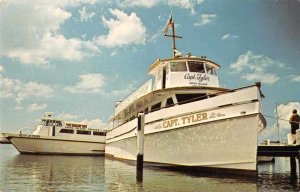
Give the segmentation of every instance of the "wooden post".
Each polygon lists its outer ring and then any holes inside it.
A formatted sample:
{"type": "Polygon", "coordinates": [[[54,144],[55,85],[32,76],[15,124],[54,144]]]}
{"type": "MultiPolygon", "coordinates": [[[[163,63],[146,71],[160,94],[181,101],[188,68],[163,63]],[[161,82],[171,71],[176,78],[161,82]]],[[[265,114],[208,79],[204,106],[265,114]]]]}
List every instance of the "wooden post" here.
{"type": "Polygon", "coordinates": [[[291,174],[292,176],[296,175],[296,157],[290,157],[290,168],[291,174]]]}
{"type": "Polygon", "coordinates": [[[300,156],[298,156],[298,174],[300,178],[300,156]]]}
{"type": "Polygon", "coordinates": [[[137,154],[136,175],[136,180],[139,182],[143,182],[143,165],[144,147],[144,121],[145,117],[143,113],[139,113],[138,116],[137,134],[137,154]]]}
{"type": "Polygon", "coordinates": [[[300,150],[298,150],[298,172],[299,170],[298,174],[300,178],[300,150]]]}
{"type": "Polygon", "coordinates": [[[52,136],[55,136],[55,126],[53,126],[52,129],[52,136]]]}

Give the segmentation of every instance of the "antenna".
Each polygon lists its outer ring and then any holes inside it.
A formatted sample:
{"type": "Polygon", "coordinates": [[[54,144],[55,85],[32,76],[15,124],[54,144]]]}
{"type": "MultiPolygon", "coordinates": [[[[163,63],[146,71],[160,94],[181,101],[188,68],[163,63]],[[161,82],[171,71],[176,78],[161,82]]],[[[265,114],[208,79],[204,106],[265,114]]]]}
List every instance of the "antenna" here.
{"type": "Polygon", "coordinates": [[[172,37],[172,44],[173,54],[173,58],[175,58],[175,53],[176,47],[175,42],[175,38],[182,38],[181,36],[177,36],[175,33],[175,29],[174,22],[172,18],[172,14],[171,14],[169,19],[166,25],[166,27],[164,32],[164,36],[168,37],[172,37]],[[172,35],[168,34],[168,30],[171,26],[172,30],[172,34],[170,34],[172,35]]]}

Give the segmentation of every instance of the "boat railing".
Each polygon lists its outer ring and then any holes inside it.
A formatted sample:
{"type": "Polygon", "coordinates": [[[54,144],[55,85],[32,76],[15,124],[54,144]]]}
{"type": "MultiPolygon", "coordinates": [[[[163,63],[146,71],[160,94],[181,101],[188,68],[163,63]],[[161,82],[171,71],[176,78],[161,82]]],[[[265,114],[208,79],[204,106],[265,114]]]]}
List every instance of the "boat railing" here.
{"type": "Polygon", "coordinates": [[[21,128],[16,131],[15,132],[15,133],[28,134],[32,134],[33,132],[32,128],[28,127],[25,127],[21,128]]]}

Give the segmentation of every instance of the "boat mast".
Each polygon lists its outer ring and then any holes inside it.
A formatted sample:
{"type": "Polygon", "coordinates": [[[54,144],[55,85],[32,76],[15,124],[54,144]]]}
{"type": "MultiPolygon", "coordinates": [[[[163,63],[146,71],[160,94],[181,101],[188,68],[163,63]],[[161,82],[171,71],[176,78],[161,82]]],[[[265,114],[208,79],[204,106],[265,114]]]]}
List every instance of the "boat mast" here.
{"type": "Polygon", "coordinates": [[[277,131],[277,135],[278,141],[280,144],[280,140],[279,127],[279,119],[277,107],[277,102],[276,105],[276,121],[277,131]]]}
{"type": "Polygon", "coordinates": [[[181,36],[177,36],[175,33],[174,20],[173,22],[172,16],[173,15],[171,15],[168,21],[164,32],[164,36],[168,37],[172,37],[172,44],[173,54],[173,58],[175,58],[176,51],[175,38],[182,38],[181,36]],[[168,33],[168,29],[171,27],[172,29],[172,34],[170,35],[166,33],[168,33]]]}

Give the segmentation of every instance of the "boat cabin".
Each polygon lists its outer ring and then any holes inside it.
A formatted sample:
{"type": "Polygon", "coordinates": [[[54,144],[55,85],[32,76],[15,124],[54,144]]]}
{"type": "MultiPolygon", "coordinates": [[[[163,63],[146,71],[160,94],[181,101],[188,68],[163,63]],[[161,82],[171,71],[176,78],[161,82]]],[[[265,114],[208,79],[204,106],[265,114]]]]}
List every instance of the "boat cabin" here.
{"type": "Polygon", "coordinates": [[[205,56],[198,58],[189,54],[187,57],[181,57],[169,59],[162,60],[158,59],[153,63],[149,70],[148,74],[154,76],[153,90],[168,88],[192,86],[199,86],[204,87],[202,86],[213,87],[219,87],[219,81],[216,72],[220,67],[220,66],[212,61],[207,60],[205,56]]]}
{"type": "Polygon", "coordinates": [[[55,136],[59,135],[63,136],[64,135],[66,136],[71,134],[76,135],[80,135],[82,136],[87,135],[104,136],[106,135],[106,131],[98,129],[88,128],[86,124],[75,122],[66,122],[63,120],[57,119],[52,117],[52,113],[50,114],[46,113],[42,118],[40,122],[35,129],[33,133],[33,135],[42,135],[55,136]]]}

